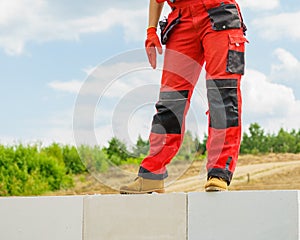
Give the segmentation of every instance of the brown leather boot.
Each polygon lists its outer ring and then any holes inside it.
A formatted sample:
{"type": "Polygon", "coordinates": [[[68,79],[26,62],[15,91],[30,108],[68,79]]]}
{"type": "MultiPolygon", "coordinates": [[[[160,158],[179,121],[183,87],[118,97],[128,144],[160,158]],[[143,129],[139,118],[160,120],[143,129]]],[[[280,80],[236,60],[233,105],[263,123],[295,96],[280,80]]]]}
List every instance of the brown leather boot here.
{"type": "Polygon", "coordinates": [[[163,193],[165,192],[164,187],[164,180],[156,180],[148,179],[140,177],[137,177],[134,181],[134,182],[120,188],[120,193],[123,194],[142,194],[155,192],[159,193],[163,193]]]}
{"type": "Polygon", "coordinates": [[[221,178],[214,177],[210,177],[204,187],[205,187],[205,191],[208,192],[227,191],[228,191],[228,186],[226,181],[221,178]]]}

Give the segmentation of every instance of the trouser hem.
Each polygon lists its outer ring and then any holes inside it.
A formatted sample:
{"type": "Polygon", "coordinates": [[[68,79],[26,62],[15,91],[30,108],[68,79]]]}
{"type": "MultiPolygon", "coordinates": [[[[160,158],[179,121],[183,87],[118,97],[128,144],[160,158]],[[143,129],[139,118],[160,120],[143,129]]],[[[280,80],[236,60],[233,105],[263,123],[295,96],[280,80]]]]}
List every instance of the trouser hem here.
{"type": "Polygon", "coordinates": [[[141,166],[140,165],[138,176],[148,179],[155,180],[162,180],[168,177],[168,172],[166,171],[165,173],[161,174],[157,174],[153,173],[141,166]]]}
{"type": "Polygon", "coordinates": [[[226,181],[228,186],[229,186],[232,179],[233,173],[228,170],[226,170],[219,168],[213,168],[208,170],[207,179],[211,178],[209,177],[214,177],[221,178],[226,181]]]}

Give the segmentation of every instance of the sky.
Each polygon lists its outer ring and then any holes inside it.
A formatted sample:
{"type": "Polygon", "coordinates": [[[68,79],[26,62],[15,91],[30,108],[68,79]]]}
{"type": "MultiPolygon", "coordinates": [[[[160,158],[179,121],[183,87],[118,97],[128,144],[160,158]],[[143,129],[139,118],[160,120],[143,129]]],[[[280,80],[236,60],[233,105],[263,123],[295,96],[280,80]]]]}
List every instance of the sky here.
{"type": "MultiPolygon", "coordinates": [[[[154,105],[158,97],[161,70],[162,56],[158,58],[159,64],[157,70],[152,70],[147,62],[147,58],[143,48],[146,33],[148,13],[148,0],[111,1],[95,0],[76,1],[64,0],[0,0],[0,94],[1,98],[0,139],[1,144],[29,143],[40,142],[47,144],[54,142],[65,144],[89,143],[104,146],[111,137],[118,137],[129,145],[135,142],[139,134],[146,140],[150,131],[152,116],[155,112],[154,105]]],[[[246,73],[242,79],[243,113],[243,130],[247,131],[250,124],[256,122],[269,133],[273,133],[282,128],[286,130],[300,129],[300,29],[299,25],[300,13],[300,0],[239,0],[245,22],[248,28],[247,35],[249,42],[246,47],[246,73]]],[[[207,103],[205,90],[204,73],[202,73],[193,97],[190,111],[187,118],[187,127],[193,134],[201,139],[207,129],[207,103]]],[[[165,3],[162,17],[167,15],[170,9],[165,3]]]]}

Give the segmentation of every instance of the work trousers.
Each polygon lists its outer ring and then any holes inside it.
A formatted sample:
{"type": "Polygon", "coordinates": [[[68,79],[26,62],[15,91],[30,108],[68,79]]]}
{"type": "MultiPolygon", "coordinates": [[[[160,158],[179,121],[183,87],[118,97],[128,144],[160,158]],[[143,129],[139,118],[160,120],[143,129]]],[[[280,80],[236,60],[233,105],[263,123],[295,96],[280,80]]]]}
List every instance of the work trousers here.
{"type": "Polygon", "coordinates": [[[163,28],[162,42],[166,44],[159,99],[155,106],[157,111],[153,118],[151,131],[149,139],[150,143],[150,153],[142,162],[139,171],[139,176],[150,179],[163,179],[168,176],[166,166],[177,153],[182,143],[185,130],[185,118],[189,108],[193,91],[202,69],[205,63],[208,106],[208,125],[207,154],[207,177],[219,177],[227,181],[229,185],[236,166],[241,140],[241,121],[242,103],[240,85],[245,63],[244,58],[246,37],[244,37],[245,27],[239,7],[234,0],[177,0],[173,2],[168,2],[172,9],[167,19],[167,24],[163,28]]]}

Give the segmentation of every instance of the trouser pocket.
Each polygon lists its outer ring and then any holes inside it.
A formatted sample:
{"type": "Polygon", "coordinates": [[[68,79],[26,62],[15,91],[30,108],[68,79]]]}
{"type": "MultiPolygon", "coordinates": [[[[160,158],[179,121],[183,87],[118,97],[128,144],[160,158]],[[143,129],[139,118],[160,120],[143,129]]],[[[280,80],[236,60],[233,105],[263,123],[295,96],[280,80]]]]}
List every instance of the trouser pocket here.
{"type": "Polygon", "coordinates": [[[226,72],[234,73],[243,75],[244,74],[245,64],[245,42],[249,42],[248,41],[243,35],[229,35],[229,45],[227,59],[226,72]]]}
{"type": "Polygon", "coordinates": [[[161,21],[159,21],[160,28],[161,32],[161,43],[165,45],[166,44],[171,32],[180,21],[181,15],[179,10],[178,9],[174,9],[168,16],[168,18],[161,21]]]}
{"type": "Polygon", "coordinates": [[[235,4],[228,4],[220,3],[222,4],[218,7],[212,8],[207,10],[212,25],[212,29],[218,31],[229,29],[238,29],[242,27],[242,23],[240,15],[238,10],[235,4]]]}

